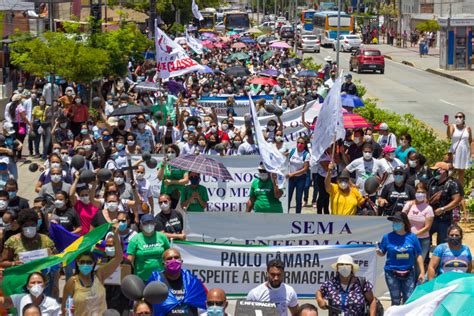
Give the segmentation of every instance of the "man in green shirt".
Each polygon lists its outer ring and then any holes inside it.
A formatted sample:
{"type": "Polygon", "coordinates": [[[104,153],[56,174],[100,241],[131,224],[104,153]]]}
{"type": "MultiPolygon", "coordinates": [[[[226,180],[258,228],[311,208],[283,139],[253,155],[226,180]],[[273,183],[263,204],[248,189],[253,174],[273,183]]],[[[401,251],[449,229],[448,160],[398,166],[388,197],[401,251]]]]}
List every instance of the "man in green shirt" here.
{"type": "Polygon", "coordinates": [[[252,181],[249,198],[246,211],[251,212],[253,208],[255,212],[262,213],[283,213],[281,201],[279,200],[283,193],[278,186],[276,174],[272,174],[268,173],[264,166],[261,163],[258,168],[259,176],[252,181]]]}
{"type": "Polygon", "coordinates": [[[207,203],[209,200],[208,192],[206,187],[199,184],[200,180],[200,174],[193,172],[189,172],[189,176],[190,184],[185,187],[182,192],[181,199],[181,204],[184,209],[188,212],[204,212],[204,209],[207,208],[207,203]]]}
{"type": "Polygon", "coordinates": [[[165,250],[170,248],[169,242],[166,236],[161,232],[155,231],[155,222],[154,217],[150,214],[146,214],[141,217],[140,223],[142,232],[135,235],[129,242],[127,250],[128,257],[127,258],[133,265],[135,270],[135,274],[144,281],[147,282],[150,276],[153,271],[162,271],[163,267],[162,256],[165,250]]]}

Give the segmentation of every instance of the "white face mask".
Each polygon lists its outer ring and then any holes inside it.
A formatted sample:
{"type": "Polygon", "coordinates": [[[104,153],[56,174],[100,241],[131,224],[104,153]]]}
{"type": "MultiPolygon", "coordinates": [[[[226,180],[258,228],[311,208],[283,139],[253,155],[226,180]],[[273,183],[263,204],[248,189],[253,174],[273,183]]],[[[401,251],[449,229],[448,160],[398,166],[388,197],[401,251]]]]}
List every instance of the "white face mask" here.
{"type": "Polygon", "coordinates": [[[340,188],[340,189],[345,190],[347,189],[349,185],[348,182],[344,181],[339,182],[338,184],[340,188]]]}
{"type": "Polygon", "coordinates": [[[372,135],[365,135],[364,137],[364,141],[367,142],[371,142],[373,138],[372,135]]]}
{"type": "Polygon", "coordinates": [[[426,193],[419,192],[418,191],[415,195],[417,201],[421,202],[426,200],[426,193]]]}
{"type": "Polygon", "coordinates": [[[57,169],[55,168],[60,169],[61,169],[61,163],[51,163],[51,168],[53,169],[57,169]]]}
{"type": "Polygon", "coordinates": [[[139,129],[144,129],[146,125],[145,123],[139,123],[138,126],[139,129]]]}
{"type": "Polygon", "coordinates": [[[114,180],[115,184],[120,185],[122,185],[124,182],[124,178],[122,177],[114,177],[114,180]]]}
{"type": "Polygon", "coordinates": [[[269,132],[270,131],[274,131],[276,127],[273,125],[269,126],[268,127],[269,132]]]}
{"type": "Polygon", "coordinates": [[[144,174],[142,173],[136,173],[135,176],[137,180],[142,180],[144,178],[144,174]]]}
{"type": "Polygon", "coordinates": [[[350,266],[343,265],[338,267],[338,271],[341,276],[346,277],[350,276],[350,275],[352,271],[352,267],[350,266]]]}
{"type": "Polygon", "coordinates": [[[176,153],[167,153],[167,156],[169,160],[171,160],[175,158],[176,157],[176,153]]]}
{"type": "Polygon", "coordinates": [[[282,136],[275,136],[275,141],[280,142],[284,141],[283,140],[282,136]]]}
{"type": "Polygon", "coordinates": [[[61,175],[53,174],[55,175],[51,175],[51,181],[54,183],[59,183],[61,181],[62,177],[61,175]]]}
{"type": "Polygon", "coordinates": [[[363,152],[363,158],[366,160],[371,160],[372,158],[372,152],[363,152]]]}
{"type": "Polygon", "coordinates": [[[90,199],[89,196],[82,196],[79,198],[82,203],[84,204],[88,204],[90,203],[90,199]]]}
{"type": "Polygon", "coordinates": [[[463,119],[461,118],[455,118],[455,123],[456,125],[460,125],[463,124],[463,119]]]}
{"type": "Polygon", "coordinates": [[[240,141],[234,141],[234,144],[236,148],[239,147],[242,142],[240,141]]]}
{"type": "Polygon", "coordinates": [[[155,229],[155,225],[153,224],[147,224],[142,226],[143,231],[149,234],[153,232],[155,229]]]}
{"type": "Polygon", "coordinates": [[[8,201],[4,200],[0,200],[0,210],[4,210],[6,209],[8,205],[8,201]]]}
{"type": "Polygon", "coordinates": [[[35,297],[39,297],[43,292],[44,289],[42,285],[40,284],[36,284],[29,288],[29,290],[30,294],[35,297]]]}
{"type": "Polygon", "coordinates": [[[168,211],[170,208],[170,204],[168,203],[164,203],[162,204],[158,204],[160,205],[160,209],[164,211],[168,211]]]}
{"type": "Polygon", "coordinates": [[[63,208],[65,204],[65,201],[59,200],[55,200],[54,203],[55,207],[58,208],[63,208]]]}
{"type": "Polygon", "coordinates": [[[417,161],[415,160],[409,160],[408,162],[410,167],[413,168],[415,168],[417,165],[417,161]]]}
{"type": "Polygon", "coordinates": [[[37,231],[37,227],[29,226],[31,227],[23,227],[22,230],[24,236],[28,238],[32,238],[36,235],[37,231]]]}
{"type": "Polygon", "coordinates": [[[395,154],[393,153],[389,153],[388,156],[389,159],[392,160],[395,158],[395,154]]]}
{"type": "Polygon", "coordinates": [[[83,145],[83,146],[86,151],[90,151],[92,149],[92,145],[83,145]]]}
{"type": "Polygon", "coordinates": [[[60,127],[64,129],[67,128],[67,123],[60,123],[60,127]]]}
{"type": "Polygon", "coordinates": [[[222,129],[223,130],[227,130],[228,128],[228,124],[223,124],[221,125],[222,129]]]}
{"type": "Polygon", "coordinates": [[[115,247],[111,246],[113,247],[105,247],[105,250],[106,256],[112,257],[115,256],[115,247]]]}
{"type": "Polygon", "coordinates": [[[111,212],[116,212],[118,208],[118,202],[107,202],[106,205],[105,205],[107,209],[111,212]]]}
{"type": "Polygon", "coordinates": [[[353,140],[355,144],[359,144],[360,142],[360,137],[354,137],[354,140],[353,140]]]}
{"type": "Polygon", "coordinates": [[[259,176],[260,180],[265,181],[267,181],[269,178],[269,174],[266,172],[262,172],[258,174],[260,175],[259,176]]]}

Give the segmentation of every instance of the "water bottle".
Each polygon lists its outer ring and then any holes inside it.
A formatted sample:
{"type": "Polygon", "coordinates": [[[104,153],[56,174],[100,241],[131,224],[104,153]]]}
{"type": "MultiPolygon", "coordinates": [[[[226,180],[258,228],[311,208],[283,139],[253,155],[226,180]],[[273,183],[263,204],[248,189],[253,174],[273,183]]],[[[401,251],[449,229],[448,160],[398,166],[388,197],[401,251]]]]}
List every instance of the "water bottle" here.
{"type": "Polygon", "coordinates": [[[66,316],[72,316],[74,315],[73,310],[73,303],[74,305],[73,299],[71,295],[69,295],[66,302],[66,316]]]}

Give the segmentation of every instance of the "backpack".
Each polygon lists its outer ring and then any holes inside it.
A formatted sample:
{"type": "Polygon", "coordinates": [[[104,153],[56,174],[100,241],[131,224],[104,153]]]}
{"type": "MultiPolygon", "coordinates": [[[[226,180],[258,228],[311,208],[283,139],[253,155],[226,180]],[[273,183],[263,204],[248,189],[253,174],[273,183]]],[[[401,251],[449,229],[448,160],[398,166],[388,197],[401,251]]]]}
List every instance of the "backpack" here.
{"type": "MultiPolygon", "coordinates": [[[[375,315],[378,316],[383,316],[384,314],[384,309],[382,303],[374,296],[375,301],[376,299],[376,311],[375,315]]],[[[365,315],[370,316],[370,306],[366,300],[365,299],[365,294],[364,296],[365,303],[364,314],[362,315],[367,316],[365,315]]],[[[358,277],[359,281],[359,283],[360,281],[362,292],[364,288],[366,283],[366,278],[364,277],[358,277]]]]}
{"type": "MultiPolygon", "coordinates": [[[[287,158],[291,159],[291,158],[294,154],[297,151],[295,150],[297,149],[293,148],[290,150],[289,157],[287,158]]],[[[307,159],[306,158],[309,153],[307,150],[304,150],[303,153],[303,161],[307,159]]]]}

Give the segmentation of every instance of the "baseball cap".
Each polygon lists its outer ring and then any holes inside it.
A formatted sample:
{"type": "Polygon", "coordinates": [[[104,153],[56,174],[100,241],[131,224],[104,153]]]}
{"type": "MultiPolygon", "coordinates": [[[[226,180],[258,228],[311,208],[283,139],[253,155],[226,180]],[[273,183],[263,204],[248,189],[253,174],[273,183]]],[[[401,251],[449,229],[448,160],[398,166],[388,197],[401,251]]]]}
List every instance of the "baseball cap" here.
{"type": "Polygon", "coordinates": [[[397,166],[397,167],[393,169],[393,174],[405,174],[405,168],[402,166],[397,166]]]}
{"type": "Polygon", "coordinates": [[[390,221],[396,221],[403,222],[403,219],[401,215],[401,212],[398,212],[393,215],[386,218],[390,221]]]}
{"type": "Polygon", "coordinates": [[[435,165],[430,168],[430,169],[434,170],[441,169],[446,170],[450,170],[450,167],[448,163],[444,162],[437,162],[435,165]]]}
{"type": "Polygon", "coordinates": [[[142,216],[140,220],[140,223],[143,224],[150,222],[154,222],[154,217],[150,214],[146,214],[142,216]]]}
{"type": "Polygon", "coordinates": [[[396,148],[389,145],[388,145],[384,147],[383,150],[383,154],[390,153],[394,152],[396,149],[396,148]]]}
{"type": "Polygon", "coordinates": [[[347,79],[352,79],[352,75],[350,74],[346,74],[345,77],[347,79]]]}
{"type": "Polygon", "coordinates": [[[383,131],[387,131],[389,128],[387,123],[384,122],[379,125],[379,130],[383,131]]]}
{"type": "Polygon", "coordinates": [[[347,170],[343,170],[339,176],[338,179],[350,179],[350,175],[348,171],[347,170]]]}

